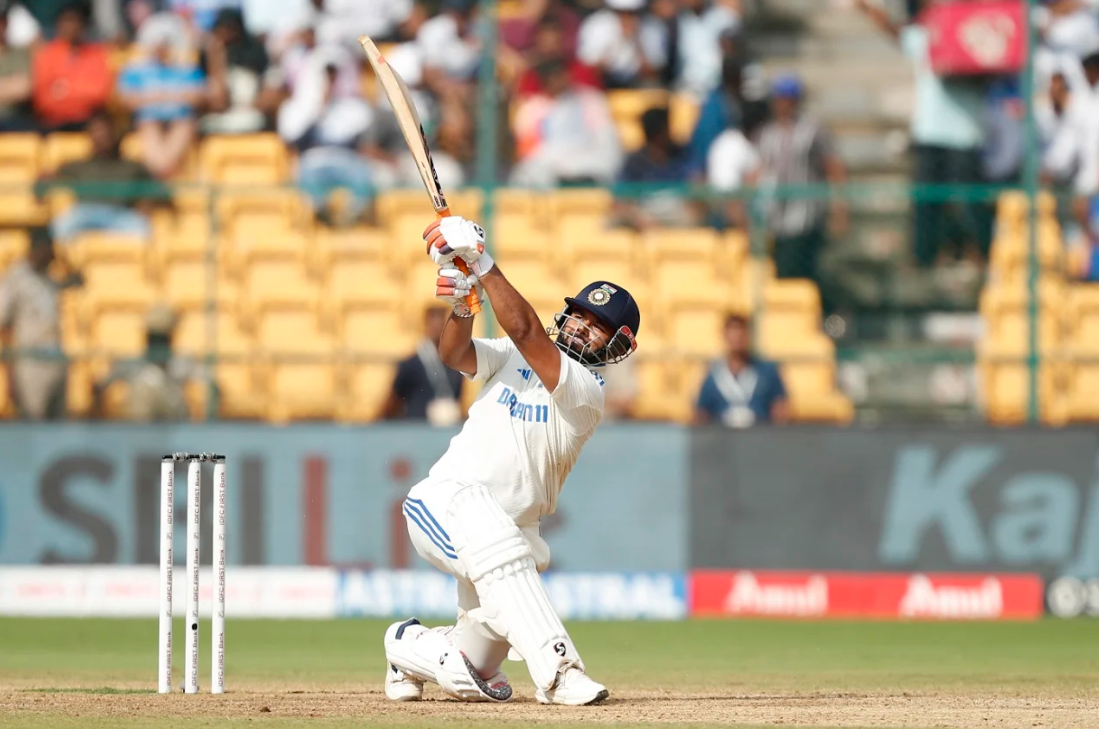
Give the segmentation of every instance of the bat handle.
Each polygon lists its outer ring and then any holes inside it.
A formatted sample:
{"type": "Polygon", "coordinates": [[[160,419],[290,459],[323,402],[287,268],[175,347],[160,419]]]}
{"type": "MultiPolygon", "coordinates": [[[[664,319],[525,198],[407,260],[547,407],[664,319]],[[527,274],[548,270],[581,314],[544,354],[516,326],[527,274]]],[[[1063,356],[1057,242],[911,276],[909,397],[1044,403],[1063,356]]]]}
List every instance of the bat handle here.
{"type": "MultiPolygon", "coordinates": [[[[470,309],[471,313],[476,314],[480,313],[482,309],[480,300],[475,290],[471,292],[465,300],[470,309]]],[[[468,264],[463,259],[456,257],[453,261],[461,271],[467,275],[471,272],[468,264]]],[[[437,218],[441,219],[452,215],[448,207],[437,212],[437,218]]]]}

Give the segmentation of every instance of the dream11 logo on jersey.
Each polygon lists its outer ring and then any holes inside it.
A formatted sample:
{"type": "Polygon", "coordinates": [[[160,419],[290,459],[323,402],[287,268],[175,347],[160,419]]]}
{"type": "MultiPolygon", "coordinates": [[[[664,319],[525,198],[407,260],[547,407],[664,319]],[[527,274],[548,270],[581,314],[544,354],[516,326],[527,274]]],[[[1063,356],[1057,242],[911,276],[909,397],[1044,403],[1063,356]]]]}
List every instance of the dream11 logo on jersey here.
{"type": "Polygon", "coordinates": [[[548,423],[548,405],[535,405],[521,402],[509,387],[504,387],[496,402],[508,408],[512,417],[527,422],[548,423]]]}

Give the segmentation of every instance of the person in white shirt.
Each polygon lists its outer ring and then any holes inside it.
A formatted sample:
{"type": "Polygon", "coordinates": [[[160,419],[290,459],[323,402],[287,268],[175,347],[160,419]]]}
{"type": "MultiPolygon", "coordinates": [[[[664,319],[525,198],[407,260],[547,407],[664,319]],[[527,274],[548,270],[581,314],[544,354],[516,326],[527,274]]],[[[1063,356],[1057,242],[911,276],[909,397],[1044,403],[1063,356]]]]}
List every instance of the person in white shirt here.
{"type": "Polygon", "coordinates": [[[617,284],[599,280],[569,299],[549,329],[544,328],[530,304],[515,290],[484,249],[484,230],[471,221],[452,216],[432,224],[424,233],[430,255],[440,267],[436,296],[454,308],[441,335],[439,354],[443,363],[484,384],[465,424],[426,478],[410,490],[403,507],[412,544],[423,559],[458,579],[458,617],[456,625],[428,630],[414,618],[390,625],[383,640],[387,658],[386,695],[396,701],[421,700],[424,682],[437,683],[447,694],[466,701],[508,701],[513,691],[500,667],[512,648],[526,661],[540,703],[575,705],[595,704],[609,697],[607,689],[587,676],[582,659],[551,604],[540,574],[549,564],[549,547],[539,534],[539,519],[554,513],[563,483],[604,414],[604,383],[598,368],[623,361],[634,352],[641,314],[631,294],[617,284]],[[472,339],[473,317],[465,299],[473,292],[490,295],[495,316],[507,336],[499,339],[472,339]],[[456,258],[467,263],[469,275],[457,269],[456,258]]]}
{"type": "Polygon", "coordinates": [[[606,8],[591,15],[581,24],[578,41],[577,57],[584,64],[601,70],[606,88],[632,88],[647,80],[653,80],[656,73],[667,63],[666,32],[661,23],[652,18],[642,16],[646,0],[606,0],[606,8]]]}
{"type": "Polygon", "coordinates": [[[1082,59],[1083,75],[1086,83],[1082,87],[1073,89],[1062,121],[1052,142],[1043,159],[1043,167],[1050,173],[1064,172],[1075,170],[1073,185],[1077,198],[1074,208],[1081,231],[1091,231],[1091,227],[1088,199],[1099,192],[1099,47],[1082,59]]]}

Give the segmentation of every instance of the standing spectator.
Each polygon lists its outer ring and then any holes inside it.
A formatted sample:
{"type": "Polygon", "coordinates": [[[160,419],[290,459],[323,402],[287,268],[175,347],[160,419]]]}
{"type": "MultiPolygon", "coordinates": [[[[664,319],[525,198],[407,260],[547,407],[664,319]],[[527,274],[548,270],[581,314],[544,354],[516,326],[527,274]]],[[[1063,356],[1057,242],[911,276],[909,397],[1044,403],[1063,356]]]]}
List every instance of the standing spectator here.
{"type": "Polygon", "coordinates": [[[65,6],[57,16],[56,37],[39,48],[33,59],[32,68],[32,98],[36,116],[43,131],[80,131],[89,118],[106,106],[114,87],[107,48],[101,44],[87,42],[86,36],[90,10],[85,2],[77,2],[65,6]]]}
{"type": "Polygon", "coordinates": [[[619,202],[617,206],[619,215],[632,227],[642,230],[658,226],[688,227],[698,222],[689,202],[678,192],[678,187],[688,181],[689,173],[688,159],[683,149],[672,140],[670,128],[669,111],[667,107],[656,107],[645,111],[640,117],[645,139],[644,146],[627,157],[618,178],[619,183],[629,184],[668,185],[672,188],[667,192],[644,193],[635,204],[619,202]]]}
{"type": "Polygon", "coordinates": [[[192,55],[182,22],[172,15],[162,14],[149,19],[142,25],[137,41],[144,56],[127,66],[121,75],[119,89],[124,102],[133,111],[145,163],[153,173],[162,178],[170,177],[181,167],[196,137],[196,109],[205,101],[205,83],[202,73],[191,59],[192,55]]]}
{"type": "Polygon", "coordinates": [[[438,355],[438,346],[447,317],[447,309],[432,307],[424,311],[425,338],[417,347],[415,354],[400,362],[391,391],[383,407],[382,418],[389,420],[400,419],[426,421],[437,428],[456,425],[462,419],[461,394],[464,379],[461,373],[444,365],[438,355]]]}
{"type": "Polygon", "coordinates": [[[1039,90],[1046,88],[1053,74],[1058,72],[1065,73],[1070,84],[1074,89],[1084,82],[1078,59],[1086,55],[1099,44],[1099,20],[1096,16],[1095,11],[1079,0],[1045,0],[1033,15],[1040,32],[1042,41],[1035,53],[1035,73],[1039,90]]]}
{"type": "Polygon", "coordinates": [[[149,226],[147,215],[156,202],[170,200],[171,193],[159,183],[144,164],[121,158],[118,139],[111,120],[104,112],[90,119],[86,127],[93,146],[92,158],[72,161],[61,166],[52,177],[42,181],[38,188],[40,193],[57,188],[71,188],[76,195],[77,203],[52,221],[52,234],[58,240],[64,242],[85,231],[99,230],[148,238],[149,226]]]}
{"type": "Polygon", "coordinates": [[[142,358],[117,362],[103,380],[95,384],[93,391],[93,415],[98,418],[103,416],[105,394],[112,385],[119,382],[127,384],[127,399],[122,413],[126,420],[143,423],[181,421],[189,417],[185,388],[190,381],[210,384],[203,368],[192,359],[175,354],[172,349],[172,341],[177,321],[172,309],[159,305],[151,308],[146,314],[146,352],[142,358]]]}
{"type": "Polygon", "coordinates": [[[713,423],[732,428],[747,428],[755,425],[772,423],[783,424],[790,421],[790,411],[785,386],[778,368],[775,364],[758,359],[751,352],[751,328],[748,320],[741,315],[731,314],[726,318],[724,330],[726,353],[724,358],[713,363],[703,383],[696,404],[694,421],[696,425],[713,423]]]}
{"type": "Polygon", "coordinates": [[[58,420],[66,415],[66,392],[67,366],[61,346],[60,317],[60,292],[66,288],[82,285],[83,280],[78,273],[71,274],[63,283],[50,278],[49,268],[54,258],[53,240],[45,228],[36,228],[31,230],[31,245],[26,259],[12,266],[0,284],[0,349],[7,355],[17,357],[6,362],[10,396],[20,417],[32,420],[58,420]]]}
{"type": "Polygon", "coordinates": [[[597,68],[602,72],[604,84],[607,88],[631,88],[655,83],[661,70],[667,62],[665,29],[659,21],[642,16],[646,0],[606,0],[606,8],[588,17],[581,25],[577,53],[579,59],[587,65],[597,68]]]}
{"type": "Polygon", "coordinates": [[[231,134],[259,132],[267,126],[268,118],[273,115],[282,99],[278,86],[269,70],[269,58],[264,45],[256,38],[246,33],[241,12],[234,9],[224,9],[219,14],[200,57],[200,67],[210,81],[210,112],[201,119],[202,131],[206,134],[231,134]]]}
{"type": "Polygon", "coordinates": [[[338,83],[339,69],[330,63],[320,69],[321,77],[315,81],[311,78],[300,80],[290,100],[280,108],[278,123],[279,135],[301,153],[298,167],[299,185],[311,198],[316,212],[321,215],[331,193],[339,188],[350,192],[350,203],[342,212],[340,223],[351,223],[360,218],[373,196],[372,172],[368,161],[358,153],[359,146],[375,121],[375,112],[363,99],[353,95],[342,95],[338,83]]]}
{"type": "Polygon", "coordinates": [[[440,14],[424,23],[419,30],[416,41],[423,62],[425,83],[437,96],[445,96],[454,88],[453,84],[471,82],[476,79],[481,55],[481,42],[476,34],[474,25],[477,9],[477,0],[443,0],[440,14]]]}
{"type": "Polygon", "coordinates": [[[749,64],[736,52],[726,55],[722,61],[721,84],[707,95],[701,106],[699,117],[687,147],[693,176],[700,176],[705,172],[709,151],[716,138],[728,129],[741,129],[746,136],[751,136],[748,130],[758,128],[769,116],[770,111],[766,88],[752,89],[756,92],[750,95],[745,83],[745,75],[749,64]]]}
{"type": "Polygon", "coordinates": [[[1043,161],[1050,172],[1066,174],[1075,169],[1073,186],[1076,197],[1074,208],[1077,223],[1080,230],[1094,246],[1099,235],[1093,222],[1090,201],[1099,191],[1099,48],[1085,56],[1081,63],[1085,82],[1080,88],[1073,89],[1056,135],[1043,161]]]}
{"type": "Polygon", "coordinates": [[[518,148],[519,162],[513,171],[513,184],[549,186],[559,184],[579,184],[610,183],[618,171],[622,156],[616,129],[605,96],[596,90],[574,84],[566,61],[560,57],[542,62],[536,70],[546,92],[521,102],[514,117],[514,130],[518,148]]]}
{"type": "Polygon", "coordinates": [[[676,88],[702,98],[717,86],[721,80],[722,70],[722,53],[720,40],[723,35],[736,32],[740,26],[739,3],[735,0],[680,0],[680,11],[675,20],[676,44],[677,50],[675,84],[676,88]]]}
{"type": "Polygon", "coordinates": [[[29,112],[28,103],[31,97],[30,52],[25,48],[12,47],[7,41],[8,21],[12,9],[10,0],[0,0],[0,132],[9,132],[30,131],[34,129],[34,122],[29,112]]]}
{"type": "Polygon", "coordinates": [[[846,234],[848,219],[847,203],[837,194],[831,202],[801,193],[790,197],[783,188],[818,184],[843,185],[846,181],[845,167],[833,148],[830,135],[814,118],[802,112],[803,85],[796,76],[783,76],[775,81],[772,91],[772,120],[761,129],[758,145],[761,166],[760,183],[763,188],[777,192],[776,199],[770,203],[768,224],[773,235],[776,273],[779,278],[807,278],[816,280],[819,256],[827,240],[829,222],[834,236],[841,237],[846,234]]]}
{"type": "MultiPolygon", "coordinates": [[[[940,77],[930,66],[930,31],[917,20],[903,27],[897,26],[881,8],[867,0],[857,0],[858,7],[882,30],[898,41],[914,66],[916,89],[916,108],[911,130],[915,157],[915,184],[920,185],[970,185],[981,183],[981,151],[985,141],[985,132],[982,124],[984,97],[981,86],[969,80],[940,77]]],[[[983,240],[982,214],[979,203],[965,202],[956,207],[937,201],[919,201],[915,203],[913,232],[916,263],[925,268],[935,266],[942,243],[948,238],[948,213],[957,212],[957,228],[961,239],[954,242],[959,250],[968,242],[987,252],[988,242],[983,240]]]]}
{"type": "MultiPolygon", "coordinates": [[[[757,150],[748,137],[755,130],[748,130],[748,135],[736,128],[729,128],[720,134],[711,146],[707,158],[707,183],[716,192],[726,194],[736,193],[744,187],[755,185],[758,181],[760,169],[760,160],[757,150]]],[[[722,225],[731,225],[736,228],[747,229],[750,221],[747,212],[747,208],[741,200],[731,199],[721,206],[721,211],[718,216],[722,225]]]]}

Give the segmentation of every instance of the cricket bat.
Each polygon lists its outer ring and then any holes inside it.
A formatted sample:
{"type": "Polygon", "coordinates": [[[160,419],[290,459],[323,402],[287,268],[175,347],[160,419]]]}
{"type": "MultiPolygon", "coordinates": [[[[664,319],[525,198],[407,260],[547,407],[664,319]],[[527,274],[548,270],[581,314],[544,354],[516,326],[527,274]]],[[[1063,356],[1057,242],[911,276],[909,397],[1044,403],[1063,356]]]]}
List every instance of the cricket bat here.
{"type": "MultiPolygon", "coordinates": [[[[401,131],[412,155],[438,218],[448,217],[452,215],[440,184],[423,128],[409,89],[401,77],[388,64],[369,36],[360,36],[359,41],[376,76],[389,101],[401,131]]],[[[467,297],[466,302],[472,312],[477,314],[482,310],[478,295],[474,292],[467,297]]],[[[455,263],[465,273],[469,273],[468,264],[459,258],[455,258],[455,263]]]]}

